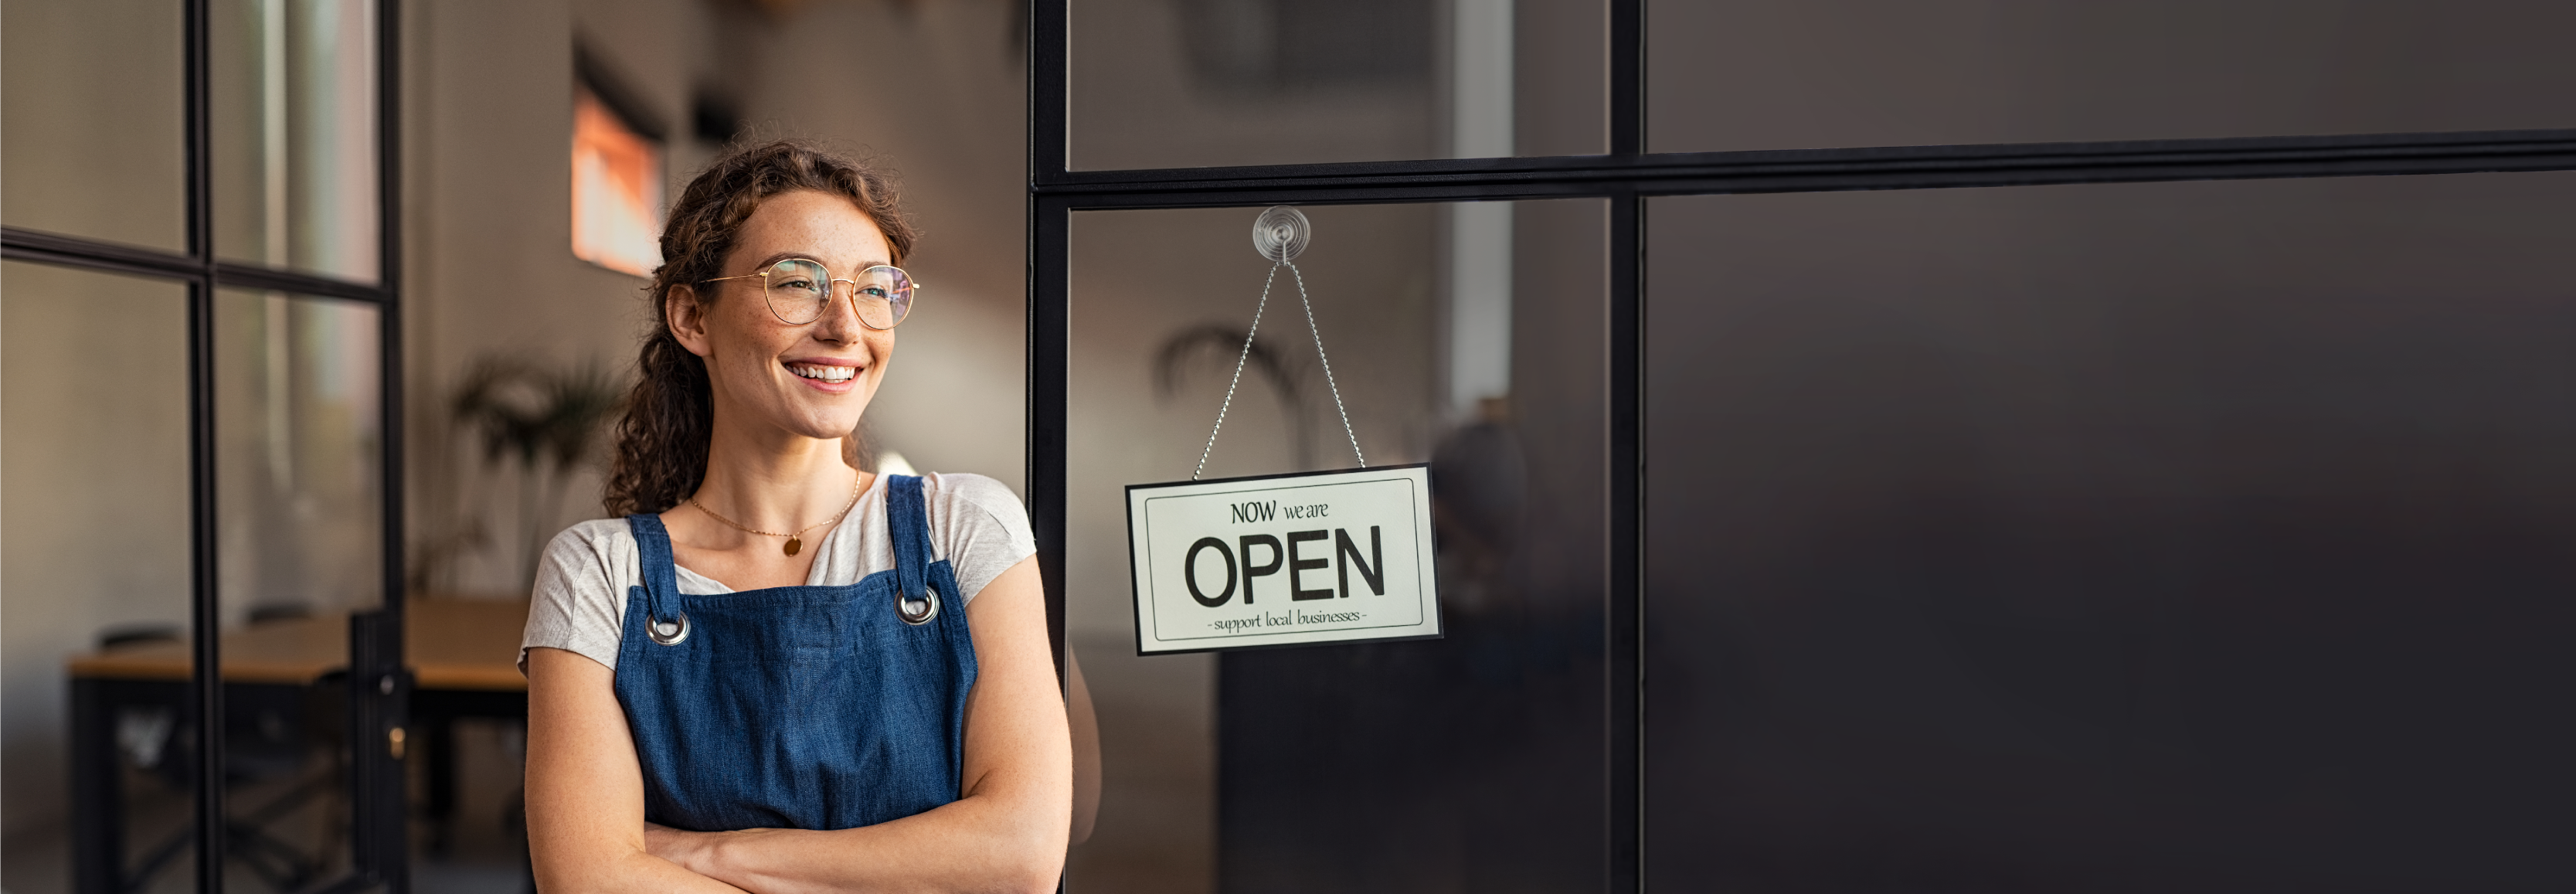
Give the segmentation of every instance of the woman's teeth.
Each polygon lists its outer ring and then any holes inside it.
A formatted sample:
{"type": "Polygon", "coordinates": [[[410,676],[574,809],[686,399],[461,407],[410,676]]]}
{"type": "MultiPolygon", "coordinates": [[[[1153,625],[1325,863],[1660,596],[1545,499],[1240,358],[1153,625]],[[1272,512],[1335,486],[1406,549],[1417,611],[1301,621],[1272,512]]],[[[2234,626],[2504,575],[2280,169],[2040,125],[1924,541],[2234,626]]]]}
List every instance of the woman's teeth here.
{"type": "Polygon", "coordinates": [[[848,366],[826,366],[807,364],[792,364],[789,368],[795,374],[801,377],[828,382],[845,382],[854,377],[856,368],[848,366]]]}

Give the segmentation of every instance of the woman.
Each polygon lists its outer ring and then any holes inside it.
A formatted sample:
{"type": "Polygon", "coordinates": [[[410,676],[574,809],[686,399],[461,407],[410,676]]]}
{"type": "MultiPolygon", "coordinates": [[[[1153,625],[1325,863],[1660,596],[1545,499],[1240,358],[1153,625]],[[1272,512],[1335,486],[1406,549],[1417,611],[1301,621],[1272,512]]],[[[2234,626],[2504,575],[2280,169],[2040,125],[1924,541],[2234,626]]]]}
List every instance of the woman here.
{"type": "Polygon", "coordinates": [[[531,852],[539,887],[551,894],[584,891],[1050,890],[1067,843],[1072,784],[1066,713],[1054,680],[1032,539],[1022,507],[1005,487],[981,475],[877,476],[857,468],[853,431],[884,377],[913,286],[897,266],[914,242],[887,180],[875,170],[795,141],[737,149],[695,178],[673,207],[651,293],[659,320],[644,344],[605,502],[614,519],[578,524],[551,542],[540,572],[522,654],[531,692],[526,788],[531,852]]]}

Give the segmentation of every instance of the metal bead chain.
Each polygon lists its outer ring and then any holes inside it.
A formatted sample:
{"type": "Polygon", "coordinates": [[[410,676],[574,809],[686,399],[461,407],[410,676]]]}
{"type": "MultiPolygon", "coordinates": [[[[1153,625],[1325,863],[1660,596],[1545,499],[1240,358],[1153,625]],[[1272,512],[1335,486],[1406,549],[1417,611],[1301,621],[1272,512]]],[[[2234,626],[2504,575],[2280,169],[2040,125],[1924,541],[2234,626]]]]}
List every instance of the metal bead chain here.
{"type": "Polygon", "coordinates": [[[1227,393],[1191,480],[1199,480],[1229,409],[1266,307],[1267,297],[1273,287],[1277,270],[1284,265],[1290,270],[1299,290],[1301,302],[1310,325],[1325,376],[1339,415],[1359,466],[1367,467],[1329,365],[1302,278],[1302,274],[1291,262],[1280,261],[1274,263],[1267,276],[1256,311],[1228,387],[1227,393]]]}
{"type": "Polygon", "coordinates": [[[1286,263],[1299,287],[1301,303],[1304,307],[1318,352],[1318,356],[1330,390],[1353,451],[1355,460],[1359,467],[1365,469],[1366,463],[1334,380],[1315,319],[1302,282],[1302,274],[1290,263],[1286,263]]]}
{"type": "Polygon", "coordinates": [[[1197,465],[1191,477],[1193,481],[1200,479],[1217,437],[1236,391],[1240,376],[1266,307],[1267,297],[1272,287],[1279,264],[1275,263],[1265,280],[1265,284],[1243,347],[1240,353],[1223,403],[1197,465]]]}

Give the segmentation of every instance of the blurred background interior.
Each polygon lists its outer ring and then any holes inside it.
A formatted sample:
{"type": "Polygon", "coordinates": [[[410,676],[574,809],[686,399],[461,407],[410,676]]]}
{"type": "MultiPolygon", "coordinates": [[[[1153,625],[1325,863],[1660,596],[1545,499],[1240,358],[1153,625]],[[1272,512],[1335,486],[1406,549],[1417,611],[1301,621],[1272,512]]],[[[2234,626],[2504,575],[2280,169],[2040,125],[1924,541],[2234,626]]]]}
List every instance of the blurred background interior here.
{"type": "MultiPolygon", "coordinates": [[[[1013,3],[487,2],[382,4],[352,0],[216,0],[208,5],[211,244],[221,262],[380,284],[377,35],[389,24],[398,39],[403,468],[415,689],[409,763],[419,890],[514,890],[523,883],[516,802],[521,742],[514,645],[538,547],[565,524],[597,516],[603,440],[648,314],[642,298],[666,199],[720,147],[736,138],[798,134],[878,157],[899,172],[928,241],[906,267],[938,288],[937,309],[908,321],[898,382],[870,410],[872,461],[1020,478],[1024,24],[1013,3]]],[[[187,810],[194,722],[187,705],[145,684],[186,678],[190,575],[186,288],[177,283],[14,261],[6,265],[5,409],[6,848],[0,885],[13,892],[71,890],[80,839],[74,820],[76,705],[87,692],[113,749],[122,883],[154,891],[193,887],[187,810]]],[[[301,890],[345,874],[355,854],[348,796],[333,780],[344,748],[329,668],[346,617],[384,601],[379,313],[373,302],[282,290],[224,288],[214,303],[219,622],[225,630],[231,883],[243,890],[301,890]],[[261,689],[228,665],[257,659],[277,664],[261,689]]],[[[6,225],[174,253],[188,251],[183,69],[184,3],[11,1],[5,8],[6,225]]]]}
{"type": "MultiPolygon", "coordinates": [[[[2542,842],[2565,835],[2568,654],[2576,315],[2576,174],[2550,173],[1651,198],[1647,478],[1649,876],[1658,886],[1781,891],[2266,888],[2564,890],[2542,842]]],[[[925,236],[907,266],[927,287],[864,431],[877,469],[981,472],[1023,490],[1027,11],[1006,0],[209,0],[205,209],[189,203],[185,5],[173,0],[12,0],[0,8],[0,215],[19,245],[63,236],[167,258],[203,246],[226,272],[198,346],[185,281],[13,254],[0,268],[1,887],[16,892],[190,889],[199,720],[188,698],[193,548],[211,549],[223,644],[227,881],[245,891],[305,891],[346,875],[367,845],[350,787],[348,629],[399,586],[409,605],[408,851],[416,891],[522,890],[522,685],[511,664],[538,547],[598,509],[603,433],[629,374],[662,208],[729,141],[812,136],[893,166],[925,236]],[[212,535],[191,541],[192,410],[211,406],[212,535]],[[394,34],[397,121],[378,128],[381,33],[394,34]],[[402,494],[403,554],[385,555],[386,488],[402,494]],[[385,148],[400,158],[393,215],[376,189],[385,148]],[[388,323],[399,322],[399,381],[379,380],[388,323]],[[206,350],[206,401],[177,372],[206,350]]],[[[1585,890],[1605,884],[1606,722],[1608,202],[1569,200],[1309,207],[1315,241],[1299,261],[1357,440],[1374,462],[1433,465],[1445,640],[1136,658],[1122,488],[1187,476],[1269,267],[1246,243],[1254,208],[1077,212],[1072,229],[1066,630],[1098,712],[1103,796],[1068,865],[1072,888],[1115,892],[1585,890]]],[[[1650,2],[1652,152],[2568,127],[2576,64],[2561,46],[2576,13],[2550,3],[1892,2],[1650,2]]],[[[1079,170],[1604,153],[1605,8],[1599,0],[1097,0],[1070,20],[1070,167],[1079,170]]],[[[1339,468],[1350,459],[1313,344],[1277,293],[1208,475],[1339,468]]]]}

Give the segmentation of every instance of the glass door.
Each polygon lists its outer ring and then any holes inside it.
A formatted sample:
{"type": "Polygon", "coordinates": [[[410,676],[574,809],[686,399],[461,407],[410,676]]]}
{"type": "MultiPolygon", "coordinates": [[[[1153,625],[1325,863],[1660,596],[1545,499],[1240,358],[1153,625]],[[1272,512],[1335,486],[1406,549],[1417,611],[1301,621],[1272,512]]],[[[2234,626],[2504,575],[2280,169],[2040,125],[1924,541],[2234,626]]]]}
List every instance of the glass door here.
{"type": "Polygon", "coordinates": [[[352,637],[385,607],[383,573],[379,312],[375,304],[224,287],[214,301],[218,613],[225,634],[226,798],[235,821],[227,827],[227,878],[243,890],[293,891],[356,872],[359,799],[352,790],[358,755],[388,751],[393,741],[359,741],[352,731],[351,688],[381,681],[352,678],[352,637]]]}
{"type": "Polygon", "coordinates": [[[6,837],[0,842],[0,888],[81,892],[409,890],[402,838],[409,674],[403,664],[398,450],[389,438],[399,406],[387,156],[389,0],[62,3],[33,0],[3,9],[6,216],[0,225],[0,519],[0,628],[5,628],[6,837]]]}
{"type": "MultiPolygon", "coordinates": [[[[1598,886],[1606,857],[1600,840],[1561,841],[1566,826],[1598,826],[1605,812],[1605,555],[1605,204],[1602,200],[1303,207],[1312,239],[1290,268],[1275,268],[1248,239],[1261,207],[1080,212],[1072,220],[1065,637],[1099,715],[1101,777],[1098,819],[1072,853],[1067,883],[1075,890],[1246,891],[1582,890],[1598,886]],[[1178,654],[1139,654],[1127,531],[1126,485],[1356,468],[1356,449],[1370,467],[1429,464],[1443,635],[1437,639],[1178,654]]],[[[1246,599],[1291,610],[1288,584],[1247,577],[1246,599]]]]}
{"type": "MultiPolygon", "coordinates": [[[[2568,724],[2536,708],[2564,688],[2566,477],[2566,184],[2576,162],[2564,4],[1921,3],[1443,0],[1422,4],[1034,0],[1029,25],[1029,502],[1074,701],[1094,697],[1102,772],[1097,822],[1070,856],[1070,885],[1121,890],[1880,890],[2104,887],[2561,890],[2568,724]],[[1210,474],[1329,468],[1345,442],[1432,468],[1446,638],[1142,657],[1128,614],[1121,485],[1185,480],[1239,357],[1247,361],[1210,474]],[[1354,411],[1349,435],[1320,406],[1302,317],[1247,338],[1259,261],[1244,242],[1253,211],[1281,204],[1311,216],[1319,325],[1354,411]],[[1506,322],[1507,364],[1473,363],[1476,320],[1506,322]],[[1473,382],[1507,383],[1491,416],[1460,403],[1473,382]],[[1461,291],[1492,270],[1509,291],[1461,291]]],[[[1167,572],[1250,580],[1257,550],[1207,536],[1209,563],[1167,572]]]]}
{"type": "Polygon", "coordinates": [[[2539,838],[2564,828],[2576,728],[2527,706],[2551,702],[2576,669],[2548,631],[2567,630],[2576,480],[2568,465],[2576,303],[2565,255],[2576,174],[2556,172],[1655,198],[1649,451],[1690,461],[1658,464],[1646,517],[1652,603],[1648,760],[1669,796],[1649,800],[1650,878],[1666,886],[1741,890],[1935,888],[2262,890],[2551,889],[2571,876],[2539,838]]]}

